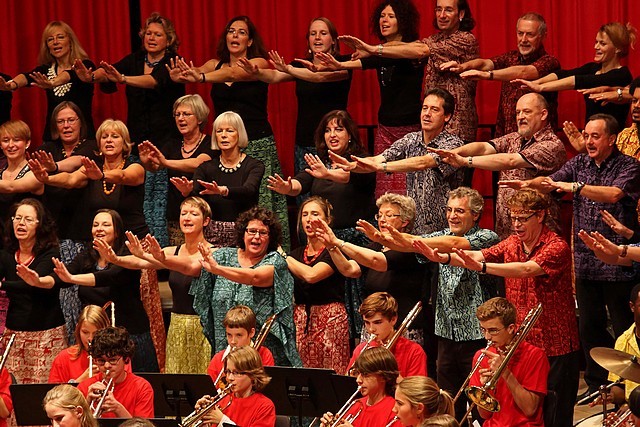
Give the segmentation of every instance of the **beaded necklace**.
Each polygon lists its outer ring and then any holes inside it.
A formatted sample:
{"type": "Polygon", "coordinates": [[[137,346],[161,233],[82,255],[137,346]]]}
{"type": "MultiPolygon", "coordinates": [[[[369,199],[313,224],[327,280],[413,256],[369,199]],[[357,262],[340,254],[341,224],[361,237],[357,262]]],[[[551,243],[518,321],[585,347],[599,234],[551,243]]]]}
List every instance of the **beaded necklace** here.
{"type": "Polygon", "coordinates": [[[149,68],[153,68],[156,66],[161,62],[163,58],[162,58],[157,61],[151,62],[148,58],[148,54],[146,54],[144,58],[144,60],[147,66],[151,67],[149,68]]]}
{"type": "MultiPolygon", "coordinates": [[[[104,175],[107,170],[106,169],[106,161],[103,165],[103,170],[102,168],[103,176],[102,182],[103,186],[103,190],[104,194],[108,195],[112,194],[115,190],[117,185],[116,183],[112,184],[112,187],[108,190],[107,185],[104,175]]],[[[125,163],[125,159],[123,159],[121,163],[115,168],[113,169],[123,169],[125,163]]]]}
{"type": "Polygon", "coordinates": [[[230,168],[228,168],[222,164],[222,160],[221,158],[218,164],[219,168],[222,172],[230,174],[236,171],[240,168],[243,161],[246,157],[241,152],[240,158],[236,165],[230,168]]]}
{"type": "Polygon", "coordinates": [[[310,265],[321,255],[325,248],[326,247],[322,247],[322,249],[317,252],[310,260],[308,254],[309,245],[307,244],[305,247],[303,254],[303,259],[305,264],[310,265]]]}
{"type": "Polygon", "coordinates": [[[86,139],[83,139],[78,142],[78,143],[74,145],[73,149],[72,149],[70,154],[67,154],[63,143],[61,150],[63,155],[63,158],[67,158],[73,156],[75,152],[81,145],[85,140],[86,139]]]}
{"type": "Polygon", "coordinates": [[[15,254],[15,257],[16,263],[24,266],[28,266],[32,263],[35,258],[35,255],[31,255],[25,262],[20,262],[20,258],[21,254],[20,249],[18,249],[15,254]]]}
{"type": "Polygon", "coordinates": [[[183,153],[188,155],[189,154],[193,153],[199,146],[203,140],[205,136],[206,135],[202,134],[197,143],[192,149],[188,150],[184,149],[185,143],[184,139],[182,140],[181,145],[181,149],[183,153]]]}

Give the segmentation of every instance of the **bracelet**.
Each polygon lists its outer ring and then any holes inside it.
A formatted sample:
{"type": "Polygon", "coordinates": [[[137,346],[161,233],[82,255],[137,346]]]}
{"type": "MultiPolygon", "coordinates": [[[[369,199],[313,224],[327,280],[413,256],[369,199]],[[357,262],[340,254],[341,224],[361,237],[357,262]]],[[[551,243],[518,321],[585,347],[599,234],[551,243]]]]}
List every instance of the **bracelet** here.
{"type": "Polygon", "coordinates": [[[7,82],[7,84],[10,86],[11,86],[11,83],[15,84],[15,87],[12,88],[10,87],[10,91],[14,91],[18,89],[18,85],[17,82],[16,82],[12,79],[7,82]]]}
{"type": "Polygon", "coordinates": [[[339,246],[335,245],[333,246],[329,248],[328,247],[328,251],[333,251],[338,249],[338,247],[339,246]]]}
{"type": "Polygon", "coordinates": [[[623,90],[620,88],[618,88],[616,92],[617,92],[617,99],[618,101],[622,101],[623,95],[623,90]]]}
{"type": "Polygon", "coordinates": [[[469,156],[467,160],[468,160],[468,166],[471,167],[473,166],[473,157],[471,156],[469,156]]]}
{"type": "Polygon", "coordinates": [[[383,53],[383,44],[379,44],[377,47],[377,55],[381,57],[382,57],[383,53]]]}
{"type": "Polygon", "coordinates": [[[493,80],[494,78],[493,70],[489,70],[489,80],[493,80]]]}
{"type": "Polygon", "coordinates": [[[349,243],[345,240],[343,240],[341,244],[338,246],[342,249],[346,243],[349,243]]]}
{"type": "Polygon", "coordinates": [[[104,171],[101,170],[102,175],[101,180],[104,180],[105,179],[105,175],[104,171]]]}
{"type": "Polygon", "coordinates": [[[385,161],[386,162],[382,162],[382,167],[384,172],[387,173],[387,162],[385,161]]]}
{"type": "Polygon", "coordinates": [[[442,263],[443,265],[447,265],[450,264],[451,260],[451,255],[450,253],[446,253],[447,257],[447,261],[442,263]]]}
{"type": "Polygon", "coordinates": [[[574,191],[574,192],[576,196],[579,195],[585,186],[586,185],[585,183],[580,181],[576,183],[576,187],[574,191]]]}
{"type": "Polygon", "coordinates": [[[51,172],[49,173],[54,174],[58,172],[59,172],[59,167],[57,162],[55,162],[55,169],[51,172]]]}
{"type": "Polygon", "coordinates": [[[91,83],[95,83],[95,74],[93,71],[91,74],[91,83]]]}
{"type": "Polygon", "coordinates": [[[627,255],[629,246],[627,245],[622,245],[622,251],[620,255],[621,258],[625,258],[627,255]]]}
{"type": "Polygon", "coordinates": [[[486,274],[487,266],[486,262],[484,261],[482,261],[481,264],[482,264],[482,268],[480,272],[478,273],[481,274],[486,274]]]}
{"type": "Polygon", "coordinates": [[[123,84],[127,85],[126,84],[126,80],[127,80],[125,75],[123,74],[121,74],[122,80],[118,83],[123,84]]]}
{"type": "Polygon", "coordinates": [[[201,83],[206,83],[205,78],[205,73],[201,73],[201,83]]]}

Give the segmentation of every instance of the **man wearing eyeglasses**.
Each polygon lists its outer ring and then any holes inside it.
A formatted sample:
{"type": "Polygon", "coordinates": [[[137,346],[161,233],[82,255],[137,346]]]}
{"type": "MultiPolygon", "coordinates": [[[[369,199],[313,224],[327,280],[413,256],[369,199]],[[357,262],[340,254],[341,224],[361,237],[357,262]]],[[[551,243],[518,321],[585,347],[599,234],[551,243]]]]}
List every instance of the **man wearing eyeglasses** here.
{"type": "Polygon", "coordinates": [[[607,371],[591,359],[589,352],[593,347],[612,347],[615,341],[607,329],[607,310],[610,316],[615,337],[619,337],[633,320],[628,308],[628,295],[637,281],[635,270],[620,266],[607,264],[597,258],[578,236],[580,230],[597,231],[617,245],[629,243],[627,239],[618,235],[600,218],[603,211],[607,211],[620,222],[635,231],[639,230],[636,208],[640,195],[640,161],[622,154],[615,145],[618,123],[611,115],[597,114],[590,117],[583,134],[587,151],[572,158],[558,171],[546,178],[539,177],[529,181],[512,181],[500,183],[515,188],[530,187],[546,193],[573,193],[573,231],[575,282],[577,301],[580,314],[579,321],[580,338],[587,363],[584,378],[589,388],[588,393],[594,392],[607,381],[607,371]]]}
{"type": "MultiPolygon", "coordinates": [[[[549,371],[549,364],[542,349],[522,340],[507,366],[502,372],[499,381],[492,381],[496,386],[492,396],[500,403],[500,411],[492,412],[479,408],[480,416],[486,420],[483,427],[506,426],[544,426],[542,401],[547,392],[547,379],[549,371]]],[[[482,332],[487,340],[492,342],[491,348],[477,352],[473,361],[474,367],[483,353],[484,355],[478,370],[474,372],[470,380],[470,386],[481,387],[491,380],[503,362],[509,346],[513,343],[516,332],[516,307],[504,298],[493,298],[478,307],[477,314],[482,332]]],[[[561,425],[556,422],[554,426],[561,425]]]]}
{"type": "Polygon", "coordinates": [[[89,351],[101,373],[80,383],[77,387],[86,397],[93,411],[107,392],[102,404],[99,417],[104,418],[130,418],[134,417],[153,418],[154,414],[154,391],[148,382],[125,369],[135,351],[135,345],[125,328],[117,327],[109,327],[96,332],[89,351]],[[107,390],[110,380],[112,386],[107,390]]]}
{"type": "Polygon", "coordinates": [[[453,254],[440,254],[421,240],[414,243],[424,255],[433,261],[459,266],[485,274],[505,277],[506,298],[516,306],[518,321],[522,321],[530,310],[540,303],[543,308],[539,320],[527,337],[528,342],[545,350],[551,367],[547,386],[558,394],[555,426],[572,426],[573,406],[578,389],[579,373],[579,341],[571,276],[571,252],[569,246],[561,237],[546,226],[545,222],[549,205],[548,198],[537,191],[527,189],[518,191],[507,201],[513,232],[511,236],[490,248],[474,251],[455,249],[453,254]]]}

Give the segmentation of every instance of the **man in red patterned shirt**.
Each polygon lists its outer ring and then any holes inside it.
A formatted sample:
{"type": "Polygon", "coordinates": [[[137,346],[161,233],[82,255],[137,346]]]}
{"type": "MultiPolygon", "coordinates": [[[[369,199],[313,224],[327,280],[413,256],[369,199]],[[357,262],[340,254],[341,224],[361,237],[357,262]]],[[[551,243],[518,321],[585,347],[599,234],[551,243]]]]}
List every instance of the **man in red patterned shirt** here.
{"type": "Polygon", "coordinates": [[[578,388],[579,372],[579,340],[571,277],[571,250],[563,239],[545,225],[549,203],[547,197],[531,189],[525,189],[517,192],[507,200],[514,234],[501,242],[489,248],[478,251],[464,251],[456,249],[454,255],[442,255],[420,242],[416,242],[422,253],[433,261],[445,263],[499,276],[505,277],[506,298],[516,306],[518,323],[522,322],[529,310],[542,303],[542,314],[527,338],[530,343],[544,349],[550,364],[548,388],[558,394],[555,426],[572,426],[573,408],[578,388]]]}

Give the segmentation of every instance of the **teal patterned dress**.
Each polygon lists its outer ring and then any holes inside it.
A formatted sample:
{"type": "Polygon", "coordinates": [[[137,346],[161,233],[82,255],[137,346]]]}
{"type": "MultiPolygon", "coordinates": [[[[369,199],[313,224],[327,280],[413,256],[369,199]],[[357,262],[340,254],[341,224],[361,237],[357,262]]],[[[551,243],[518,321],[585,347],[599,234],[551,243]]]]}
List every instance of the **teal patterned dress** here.
{"type": "MultiPolygon", "coordinates": [[[[272,287],[264,288],[236,283],[224,277],[211,274],[203,270],[201,275],[192,282],[189,294],[194,295],[194,308],[200,317],[204,333],[211,344],[214,354],[227,347],[226,335],[223,320],[228,310],[239,304],[247,305],[255,312],[257,321],[256,329],[259,329],[271,314],[278,314],[264,345],[270,349],[274,356],[276,365],[301,367],[302,363],[296,348],[293,315],[293,279],[288,270],[286,262],[276,251],[267,253],[262,260],[251,268],[269,265],[274,265],[274,278],[272,287]]],[[[220,265],[240,268],[238,257],[239,248],[222,248],[213,253],[214,260],[220,265]]]]}

